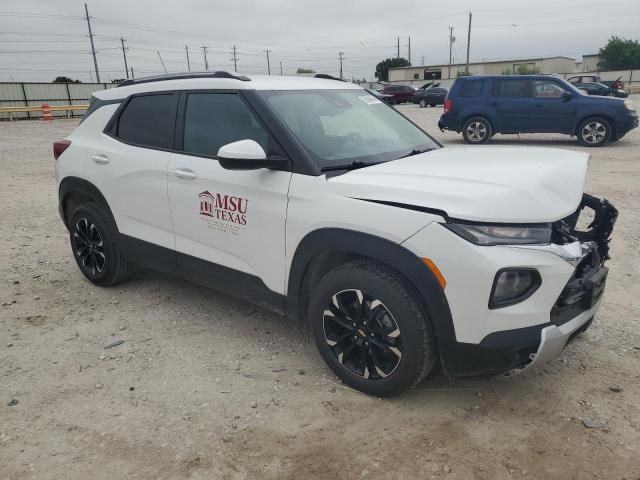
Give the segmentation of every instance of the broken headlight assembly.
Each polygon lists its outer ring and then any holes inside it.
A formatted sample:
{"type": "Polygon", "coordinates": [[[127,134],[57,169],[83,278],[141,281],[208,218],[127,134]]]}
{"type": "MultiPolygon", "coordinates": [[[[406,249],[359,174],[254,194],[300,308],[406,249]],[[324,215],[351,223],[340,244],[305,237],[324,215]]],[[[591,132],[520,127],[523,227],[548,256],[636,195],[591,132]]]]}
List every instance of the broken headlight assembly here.
{"type": "Polygon", "coordinates": [[[546,244],[550,243],[552,231],[551,225],[547,224],[517,226],[519,225],[491,225],[477,224],[455,223],[447,223],[444,226],[463,238],[477,245],[485,246],[504,245],[525,245],[546,244]]]}

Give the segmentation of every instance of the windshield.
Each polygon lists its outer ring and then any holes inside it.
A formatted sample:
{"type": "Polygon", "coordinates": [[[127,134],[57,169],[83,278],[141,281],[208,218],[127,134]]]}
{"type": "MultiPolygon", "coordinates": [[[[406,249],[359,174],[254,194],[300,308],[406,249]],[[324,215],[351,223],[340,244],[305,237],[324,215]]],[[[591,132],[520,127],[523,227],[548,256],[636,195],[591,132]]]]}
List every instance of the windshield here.
{"type": "Polygon", "coordinates": [[[417,151],[424,151],[437,148],[438,144],[429,136],[393,109],[364,90],[325,90],[279,91],[260,92],[319,167],[323,168],[358,162],[369,164],[393,160],[417,151]]]}

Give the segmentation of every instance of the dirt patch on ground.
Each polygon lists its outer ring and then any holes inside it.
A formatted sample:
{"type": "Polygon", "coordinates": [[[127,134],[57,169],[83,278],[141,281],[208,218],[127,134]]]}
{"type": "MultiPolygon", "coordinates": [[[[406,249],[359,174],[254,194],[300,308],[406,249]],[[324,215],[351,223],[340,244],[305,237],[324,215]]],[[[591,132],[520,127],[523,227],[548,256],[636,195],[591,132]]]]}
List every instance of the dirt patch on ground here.
{"type": "MultiPolygon", "coordinates": [[[[587,191],[609,198],[621,211],[612,246],[611,269],[603,309],[591,328],[541,371],[518,377],[450,381],[437,375],[403,396],[384,401],[344,389],[324,366],[304,328],[261,309],[207,289],[154,272],[140,271],[133,280],[112,289],[96,288],[83,279],[72,258],[65,230],[58,217],[51,143],[71,132],[77,121],[0,123],[0,462],[0,478],[16,479],[213,478],[231,479],[442,478],[465,479],[527,478],[560,479],[640,479],[640,241],[640,130],[605,148],[593,149],[587,191]],[[119,347],[103,348],[117,340],[125,340],[119,347]]],[[[435,130],[440,109],[400,106],[401,110],[445,143],[461,143],[459,136],[435,130]]],[[[548,146],[581,150],[569,137],[534,135],[519,138],[495,136],[495,144],[548,146]]]]}

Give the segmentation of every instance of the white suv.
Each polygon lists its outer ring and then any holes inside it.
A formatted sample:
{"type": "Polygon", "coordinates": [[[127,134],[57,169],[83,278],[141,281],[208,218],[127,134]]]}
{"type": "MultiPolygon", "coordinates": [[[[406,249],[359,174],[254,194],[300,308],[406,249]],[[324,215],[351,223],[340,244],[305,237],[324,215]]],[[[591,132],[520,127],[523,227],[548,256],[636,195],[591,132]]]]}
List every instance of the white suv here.
{"type": "Polygon", "coordinates": [[[589,156],[556,149],[477,147],[444,148],[401,114],[356,85],[325,78],[243,76],[225,71],[139,79],[96,93],[83,121],[67,139],[54,144],[61,216],[70,233],[72,251],[82,273],[93,283],[106,287],[126,279],[135,264],[162,270],[246,299],[289,316],[309,321],[317,347],[330,368],[348,385],[373,395],[391,395],[416,385],[438,364],[448,376],[520,372],[557,354],[573,335],[587,328],[600,304],[607,273],[608,241],[617,213],[611,203],[582,194],[589,156]],[[594,222],[584,231],[576,231],[578,216],[585,206],[595,211],[594,222]]]}

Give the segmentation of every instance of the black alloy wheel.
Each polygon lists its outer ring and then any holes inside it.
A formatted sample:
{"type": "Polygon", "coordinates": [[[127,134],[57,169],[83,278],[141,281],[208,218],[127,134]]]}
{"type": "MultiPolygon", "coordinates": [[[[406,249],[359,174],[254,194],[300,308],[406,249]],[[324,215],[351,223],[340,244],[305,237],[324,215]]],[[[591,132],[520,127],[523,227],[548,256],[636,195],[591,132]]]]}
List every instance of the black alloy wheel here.
{"type": "Polygon", "coordinates": [[[72,235],[74,250],[81,266],[86,273],[96,276],[103,272],[107,261],[102,237],[95,224],[85,217],[83,217],[74,222],[72,235]]]}
{"type": "Polygon", "coordinates": [[[351,261],[336,267],[325,275],[313,286],[308,307],[312,335],[319,352],[326,363],[343,382],[355,389],[375,396],[391,396],[414,387],[431,371],[436,361],[436,346],[431,321],[410,283],[390,268],[372,261],[362,259],[351,261]]]}
{"type": "Polygon", "coordinates": [[[114,222],[108,210],[103,207],[91,202],[82,204],[75,209],[68,220],[69,235],[72,251],[77,264],[82,273],[88,280],[97,285],[104,286],[114,285],[127,279],[134,270],[134,265],[126,259],[117,242],[118,232],[114,222]]]}
{"type": "Polygon", "coordinates": [[[347,289],[334,294],[332,300],[323,312],[323,329],[326,342],[339,363],[351,373],[365,379],[373,379],[384,378],[393,373],[400,362],[403,348],[400,328],[388,308],[378,299],[369,294],[358,289],[347,289]]]}

